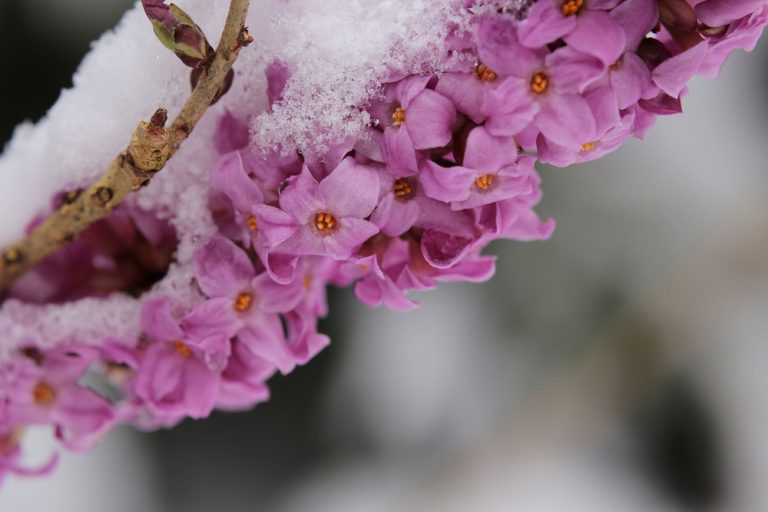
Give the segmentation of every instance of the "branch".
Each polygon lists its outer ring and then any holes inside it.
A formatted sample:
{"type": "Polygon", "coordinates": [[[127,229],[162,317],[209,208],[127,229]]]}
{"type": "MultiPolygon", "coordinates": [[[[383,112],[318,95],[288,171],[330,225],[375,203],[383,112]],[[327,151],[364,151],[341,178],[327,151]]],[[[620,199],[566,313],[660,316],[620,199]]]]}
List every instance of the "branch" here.
{"type": "Polygon", "coordinates": [[[213,59],[205,69],[195,88],[170,127],[166,129],[167,110],[160,108],[152,117],[149,123],[141,122],[133,133],[128,147],[118,155],[101,177],[84,191],[67,193],[62,205],[23,239],[3,251],[0,260],[0,294],[4,291],[14,280],[73,239],[91,224],[108,216],[130,193],[147,185],[151,179],[179,149],[217,95],[241,48],[253,41],[244,25],[250,0],[231,0],[227,21],[213,59]]]}

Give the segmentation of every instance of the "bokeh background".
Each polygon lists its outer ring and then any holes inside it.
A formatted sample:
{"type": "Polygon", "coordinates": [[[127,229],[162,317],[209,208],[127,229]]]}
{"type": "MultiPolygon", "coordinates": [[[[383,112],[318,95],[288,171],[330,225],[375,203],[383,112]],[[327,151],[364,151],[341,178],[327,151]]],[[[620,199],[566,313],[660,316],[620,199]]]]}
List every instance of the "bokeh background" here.
{"type": "MultiPolygon", "coordinates": [[[[564,169],[542,168],[545,195],[540,211],[557,219],[559,228],[548,243],[496,243],[490,250],[499,255],[497,277],[483,285],[446,285],[421,297],[423,308],[408,314],[368,309],[356,302],[349,289],[331,293],[332,314],[321,326],[334,340],[330,348],[291,376],[272,380],[273,400],[248,413],[224,414],[151,434],[119,429],[88,454],[67,454],[53,476],[38,480],[11,479],[0,491],[2,512],[202,512],[211,510],[277,512],[457,511],[604,512],[692,511],[757,512],[768,510],[768,132],[768,39],[753,54],[735,53],[716,82],[694,79],[681,116],[660,119],[645,141],[633,140],[602,161],[564,169]]],[[[117,22],[131,0],[0,0],[0,144],[9,139],[17,122],[39,119],[70,80],[90,41],[117,22]]],[[[34,447],[47,450],[41,434],[34,447]]]]}

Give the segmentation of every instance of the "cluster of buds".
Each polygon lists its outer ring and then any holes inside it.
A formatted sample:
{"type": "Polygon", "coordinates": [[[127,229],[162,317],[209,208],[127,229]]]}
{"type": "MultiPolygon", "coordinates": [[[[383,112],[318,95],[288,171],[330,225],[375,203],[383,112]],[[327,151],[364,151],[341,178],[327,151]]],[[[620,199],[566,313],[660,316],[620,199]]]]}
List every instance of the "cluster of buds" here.
{"type": "MultiPolygon", "coordinates": [[[[85,345],[77,341],[44,351],[34,341],[0,366],[0,471],[28,473],[18,460],[20,434],[26,425],[50,424],[66,446],[84,447],[117,423],[127,422],[143,428],[168,427],[188,417],[201,419],[216,409],[246,409],[268,397],[267,380],[276,373],[287,374],[316,355],[330,340],[317,331],[317,319],[327,314],[326,286],[351,286],[364,304],[407,310],[417,306],[408,292],[434,288],[439,281],[484,281],[494,273],[494,258],[481,252],[494,239],[545,240],[552,233],[554,221],[540,219],[533,209],[542,196],[536,161],[562,166],[606,155],[630,136],[643,136],[657,115],[678,113],[688,80],[697,74],[713,77],[734,48],[751,49],[768,19],[768,8],[762,0],[542,0],[496,2],[460,2],[470,24],[453,30],[440,74],[400,77],[382,84],[379,94],[360,107],[374,120],[363,138],[340,141],[321,154],[260,148],[249,143],[248,120],[237,112],[222,117],[214,143],[222,158],[211,172],[209,207],[219,231],[195,255],[192,272],[198,297],[192,305],[171,295],[146,294],[136,319],[137,333],[122,333],[85,345]]],[[[123,242],[146,259],[127,259],[140,267],[137,276],[152,276],[146,261],[167,264],[174,237],[171,230],[146,214],[128,209],[104,222],[98,236],[82,239],[17,283],[10,296],[38,303],[98,296],[119,289],[143,293],[152,280],[105,285],[103,280],[78,279],[59,287],[78,251],[86,251],[94,265],[87,275],[125,275],[109,271],[126,264],[126,251],[113,251],[123,242]]],[[[187,62],[204,62],[209,46],[197,27],[177,7],[143,1],[161,40],[187,62]]],[[[277,61],[267,69],[270,104],[278,103],[289,74],[285,65],[277,61]]]]}

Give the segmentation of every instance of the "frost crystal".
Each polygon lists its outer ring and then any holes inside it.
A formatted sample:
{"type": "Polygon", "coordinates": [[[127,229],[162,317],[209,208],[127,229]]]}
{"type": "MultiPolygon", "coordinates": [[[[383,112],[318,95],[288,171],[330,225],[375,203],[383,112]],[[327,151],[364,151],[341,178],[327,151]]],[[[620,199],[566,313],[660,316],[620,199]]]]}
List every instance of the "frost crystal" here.
{"type": "Polygon", "coordinates": [[[318,150],[333,142],[351,137],[360,137],[371,118],[359,107],[374,95],[382,81],[400,76],[436,71],[442,52],[449,21],[456,16],[455,1],[449,0],[416,1],[334,0],[323,2],[293,3],[287,12],[281,13],[271,27],[272,40],[280,42],[265,56],[287,62],[291,75],[285,89],[283,101],[270,112],[257,117],[253,126],[257,142],[263,145],[283,144],[302,149],[318,150]]]}

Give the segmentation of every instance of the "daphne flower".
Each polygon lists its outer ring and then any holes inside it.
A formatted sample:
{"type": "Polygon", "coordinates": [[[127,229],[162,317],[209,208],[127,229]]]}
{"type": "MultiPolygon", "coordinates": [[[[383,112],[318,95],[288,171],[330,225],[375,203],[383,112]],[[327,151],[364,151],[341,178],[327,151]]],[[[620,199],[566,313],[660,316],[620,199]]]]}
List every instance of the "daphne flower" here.
{"type": "MultiPolygon", "coordinates": [[[[144,331],[149,338],[140,360],[132,387],[136,395],[153,416],[155,424],[172,424],[185,416],[200,418],[208,416],[216,403],[221,370],[225,368],[230,352],[229,333],[219,328],[216,333],[205,337],[191,335],[172,314],[170,302],[164,299],[155,299],[146,302],[142,310],[141,324],[144,331]]],[[[193,321],[193,329],[200,333],[200,326],[193,321]]],[[[198,315],[199,311],[192,311],[192,318],[198,315]]]]}
{"type": "Polygon", "coordinates": [[[615,0],[539,0],[530,9],[525,20],[520,23],[518,33],[522,44],[531,48],[539,48],[560,39],[564,40],[567,45],[574,49],[598,58],[604,65],[608,66],[615,62],[624,50],[626,38],[624,30],[617,24],[605,10],[613,8],[619,3],[615,0]]]}
{"type": "Polygon", "coordinates": [[[384,131],[382,149],[384,158],[391,172],[401,175],[411,174],[417,170],[418,162],[416,151],[445,146],[451,141],[451,130],[457,114],[450,101],[439,93],[426,88],[432,77],[416,76],[404,79],[393,85],[387,86],[384,91],[384,99],[375,102],[368,109],[377,120],[384,131]]]}
{"type": "Polygon", "coordinates": [[[116,415],[111,404],[91,390],[80,385],[78,381],[95,361],[97,354],[95,350],[68,348],[63,348],[34,358],[19,358],[9,371],[12,379],[12,387],[9,391],[11,402],[8,416],[12,424],[53,424],[59,431],[60,438],[70,445],[79,447],[86,446],[93,442],[97,436],[108,429],[116,419],[116,415]]]}
{"type": "MultiPolygon", "coordinates": [[[[558,144],[573,147],[580,146],[581,133],[594,131],[594,120],[588,105],[581,94],[587,87],[604,73],[605,65],[592,56],[566,46],[549,53],[545,50],[534,51],[523,48],[510,36],[508,44],[480,44],[479,51],[483,62],[501,76],[508,76],[498,87],[488,91],[483,99],[482,111],[493,116],[493,112],[499,112],[502,117],[499,121],[492,121],[490,128],[495,135],[512,135],[531,122],[549,139],[558,144]],[[502,126],[509,125],[507,130],[502,126]]],[[[508,24],[499,23],[486,25],[478,34],[478,39],[493,41],[498,37],[497,33],[510,30],[508,24]]]]}
{"type": "Polygon", "coordinates": [[[217,331],[235,334],[253,353],[277,366],[284,373],[290,372],[297,364],[289,342],[285,337],[278,314],[290,312],[296,308],[306,292],[302,282],[295,281],[287,286],[274,282],[265,272],[257,276],[248,255],[230,241],[217,236],[196,254],[196,275],[199,286],[209,298],[184,320],[190,328],[202,325],[204,330],[194,330],[199,335],[206,335],[208,326],[213,325],[217,331]]]}
{"type": "Polygon", "coordinates": [[[366,219],[376,206],[379,190],[379,177],[375,169],[357,163],[349,157],[344,159],[332,173],[318,183],[305,166],[300,174],[289,181],[279,198],[280,207],[300,226],[293,235],[273,250],[276,252],[295,256],[308,255],[326,255],[336,259],[347,259],[366,240],[378,232],[378,228],[366,219]]]}
{"type": "Polygon", "coordinates": [[[270,255],[270,249],[278,245],[287,239],[297,230],[298,225],[284,210],[264,204],[264,196],[256,181],[246,174],[242,154],[237,151],[224,156],[211,175],[211,183],[213,188],[222,192],[231,202],[234,208],[234,217],[233,236],[250,246],[255,250],[271,276],[277,281],[283,283],[290,281],[293,271],[292,263],[282,258],[270,255]]]}
{"type": "Polygon", "coordinates": [[[529,178],[533,168],[534,159],[529,157],[517,158],[516,142],[510,137],[493,137],[483,126],[472,130],[467,139],[462,165],[450,167],[443,167],[431,161],[424,162],[420,179],[426,194],[432,198],[450,203],[452,208],[458,210],[480,206],[526,193],[531,190],[532,184],[529,178]]]}

